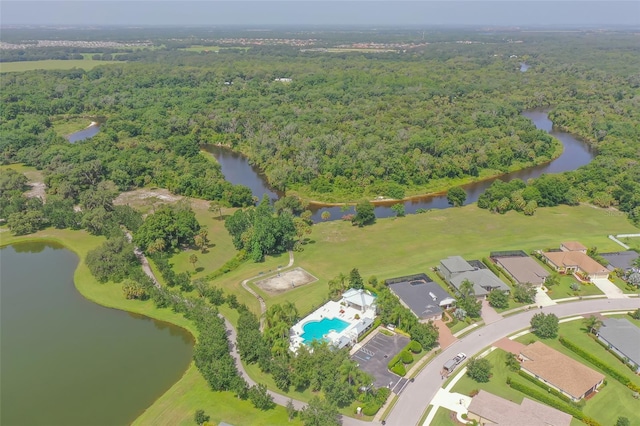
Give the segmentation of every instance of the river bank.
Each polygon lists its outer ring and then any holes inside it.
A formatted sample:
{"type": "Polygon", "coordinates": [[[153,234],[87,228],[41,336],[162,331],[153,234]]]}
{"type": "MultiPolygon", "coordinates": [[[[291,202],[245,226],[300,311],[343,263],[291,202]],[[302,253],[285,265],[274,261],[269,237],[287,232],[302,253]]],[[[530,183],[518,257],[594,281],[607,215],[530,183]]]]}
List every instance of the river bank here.
{"type": "MultiPolygon", "coordinates": [[[[435,180],[419,188],[405,188],[409,195],[401,200],[368,195],[375,207],[375,215],[379,218],[396,216],[396,212],[391,208],[394,204],[403,203],[406,215],[434,209],[445,209],[451,207],[446,197],[447,188],[461,186],[467,195],[464,205],[475,203],[483,192],[496,180],[508,181],[514,179],[528,180],[546,173],[558,173],[574,170],[592,161],[595,155],[590,144],[571,134],[554,128],[546,110],[529,110],[521,114],[530,120],[538,130],[543,130],[553,137],[556,148],[551,158],[538,159],[537,164],[521,165],[512,165],[507,172],[485,170],[477,177],[468,176],[464,178],[435,180]]],[[[265,175],[258,167],[251,165],[249,159],[241,152],[234,151],[224,146],[204,145],[202,149],[216,158],[220,165],[225,179],[234,184],[242,184],[250,188],[255,198],[260,199],[265,195],[274,201],[283,195],[271,188],[265,175]]],[[[347,194],[334,194],[330,195],[314,193],[305,188],[295,187],[286,191],[290,195],[296,195],[309,203],[309,209],[312,213],[312,220],[316,222],[338,220],[346,214],[355,214],[354,206],[358,200],[347,194]],[[325,212],[329,214],[329,219],[321,217],[325,212]]]]}

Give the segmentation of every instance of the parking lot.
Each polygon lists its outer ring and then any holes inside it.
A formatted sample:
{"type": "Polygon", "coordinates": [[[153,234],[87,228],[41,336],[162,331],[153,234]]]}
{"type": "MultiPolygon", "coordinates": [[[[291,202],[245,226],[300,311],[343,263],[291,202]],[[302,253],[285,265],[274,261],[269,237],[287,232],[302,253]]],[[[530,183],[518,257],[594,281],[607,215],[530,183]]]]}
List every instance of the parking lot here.
{"type": "Polygon", "coordinates": [[[388,336],[378,333],[361,348],[351,356],[351,359],[357,362],[362,370],[372,375],[375,379],[375,387],[389,386],[392,391],[398,394],[406,382],[406,380],[388,370],[387,366],[390,360],[406,346],[409,342],[409,338],[400,335],[388,336]]]}

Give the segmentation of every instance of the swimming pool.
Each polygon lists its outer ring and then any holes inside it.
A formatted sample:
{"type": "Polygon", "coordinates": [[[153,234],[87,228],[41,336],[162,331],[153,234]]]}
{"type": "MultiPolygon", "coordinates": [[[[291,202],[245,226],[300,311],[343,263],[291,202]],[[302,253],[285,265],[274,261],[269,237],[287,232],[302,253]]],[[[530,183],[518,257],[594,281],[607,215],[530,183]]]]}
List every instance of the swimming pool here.
{"type": "Polygon", "coordinates": [[[305,344],[317,339],[323,339],[326,334],[333,330],[339,333],[348,327],[349,323],[337,318],[330,319],[324,318],[319,321],[310,321],[303,325],[303,333],[301,336],[305,344]]]}

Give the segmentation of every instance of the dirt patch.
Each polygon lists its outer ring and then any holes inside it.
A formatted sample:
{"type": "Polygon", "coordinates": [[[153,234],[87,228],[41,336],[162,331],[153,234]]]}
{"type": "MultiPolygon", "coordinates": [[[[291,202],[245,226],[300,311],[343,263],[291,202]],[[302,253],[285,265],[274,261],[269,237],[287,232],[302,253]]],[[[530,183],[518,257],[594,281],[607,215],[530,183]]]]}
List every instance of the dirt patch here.
{"type": "Polygon", "coordinates": [[[26,192],[25,191],[25,196],[28,198],[35,198],[35,197],[39,198],[44,201],[46,200],[45,188],[46,188],[45,184],[42,182],[33,182],[28,185],[32,188],[26,192]]]}
{"type": "Polygon", "coordinates": [[[296,288],[309,283],[317,281],[317,278],[312,275],[302,268],[298,267],[284,272],[282,272],[270,277],[259,281],[255,283],[258,287],[270,295],[280,294],[292,289],[296,288]]]}

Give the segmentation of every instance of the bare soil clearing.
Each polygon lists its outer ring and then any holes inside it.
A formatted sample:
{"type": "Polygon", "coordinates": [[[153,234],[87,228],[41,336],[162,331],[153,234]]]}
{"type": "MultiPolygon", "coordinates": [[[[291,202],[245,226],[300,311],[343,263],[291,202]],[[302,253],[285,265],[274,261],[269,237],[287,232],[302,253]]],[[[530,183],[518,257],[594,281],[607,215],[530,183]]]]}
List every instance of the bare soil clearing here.
{"type": "Polygon", "coordinates": [[[274,295],[283,293],[294,288],[317,281],[317,278],[312,275],[302,268],[298,267],[285,272],[280,272],[273,276],[259,281],[255,283],[258,287],[270,295],[274,295]]]}

